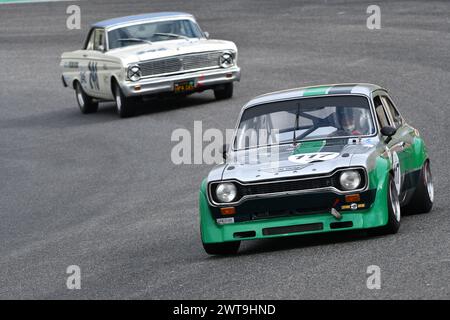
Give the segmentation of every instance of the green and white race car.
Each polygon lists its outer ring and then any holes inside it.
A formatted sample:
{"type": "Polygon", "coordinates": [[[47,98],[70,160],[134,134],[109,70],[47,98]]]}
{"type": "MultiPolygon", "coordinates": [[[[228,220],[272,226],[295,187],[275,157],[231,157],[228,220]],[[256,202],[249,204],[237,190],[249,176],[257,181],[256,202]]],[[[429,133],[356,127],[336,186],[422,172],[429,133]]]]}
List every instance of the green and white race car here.
{"type": "Polygon", "coordinates": [[[210,254],[232,254],[238,251],[241,240],[245,240],[359,229],[366,229],[380,233],[396,233],[400,226],[401,214],[405,212],[428,212],[432,209],[434,195],[430,161],[425,144],[417,129],[413,128],[403,119],[386,90],[374,84],[339,84],[300,88],[268,94],[253,99],[242,108],[231,147],[224,149],[224,163],[215,167],[202,182],[199,202],[201,237],[205,251],[210,254]]]}

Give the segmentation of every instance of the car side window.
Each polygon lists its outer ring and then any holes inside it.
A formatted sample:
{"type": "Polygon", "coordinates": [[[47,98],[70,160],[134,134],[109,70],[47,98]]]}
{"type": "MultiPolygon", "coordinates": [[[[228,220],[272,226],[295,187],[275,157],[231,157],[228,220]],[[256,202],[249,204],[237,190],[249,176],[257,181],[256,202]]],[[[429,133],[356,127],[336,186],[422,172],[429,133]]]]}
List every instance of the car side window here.
{"type": "Polygon", "coordinates": [[[93,50],[101,51],[103,52],[105,48],[105,33],[103,29],[96,29],[94,33],[94,39],[93,50]]]}
{"type": "Polygon", "coordinates": [[[385,106],[387,110],[389,110],[392,119],[394,123],[395,128],[399,128],[403,123],[403,119],[396,108],[395,107],[392,102],[387,96],[383,96],[382,99],[385,106]]]}
{"type": "Polygon", "coordinates": [[[389,120],[387,116],[386,112],[384,108],[381,100],[379,96],[376,96],[373,100],[378,121],[380,125],[380,128],[382,128],[386,126],[390,126],[389,120]]]}

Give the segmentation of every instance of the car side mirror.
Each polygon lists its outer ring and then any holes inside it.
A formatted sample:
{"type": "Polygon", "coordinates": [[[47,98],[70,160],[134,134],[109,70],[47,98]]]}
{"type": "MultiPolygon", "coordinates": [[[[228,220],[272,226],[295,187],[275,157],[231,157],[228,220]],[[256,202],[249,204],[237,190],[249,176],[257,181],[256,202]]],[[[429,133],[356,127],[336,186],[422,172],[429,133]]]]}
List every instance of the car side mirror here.
{"type": "Polygon", "coordinates": [[[385,139],[385,143],[389,143],[392,139],[392,136],[396,134],[397,129],[391,126],[386,126],[381,129],[381,133],[382,135],[388,137],[385,139]]]}
{"type": "Polygon", "coordinates": [[[222,154],[223,160],[226,160],[227,159],[227,155],[228,145],[226,144],[224,144],[222,148],[222,154]]]}
{"type": "Polygon", "coordinates": [[[204,34],[205,38],[208,39],[209,39],[210,35],[209,32],[205,31],[204,34]]]}
{"type": "Polygon", "coordinates": [[[99,45],[98,47],[98,51],[103,52],[105,52],[105,46],[103,45],[99,45]]]}

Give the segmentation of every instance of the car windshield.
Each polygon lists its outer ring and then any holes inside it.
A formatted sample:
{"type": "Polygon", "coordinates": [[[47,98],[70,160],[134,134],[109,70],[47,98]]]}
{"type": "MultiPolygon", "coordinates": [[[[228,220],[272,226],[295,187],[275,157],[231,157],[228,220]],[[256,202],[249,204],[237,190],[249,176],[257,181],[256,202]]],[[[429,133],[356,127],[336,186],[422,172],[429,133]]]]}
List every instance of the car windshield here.
{"type": "Polygon", "coordinates": [[[203,36],[197,24],[190,20],[184,20],[160,21],[159,22],[143,23],[124,27],[112,30],[108,32],[109,48],[112,49],[143,43],[151,43],[161,41],[180,39],[199,38],[203,36]]]}
{"type": "Polygon", "coordinates": [[[352,95],[345,96],[333,96],[308,98],[270,103],[248,108],[243,112],[234,143],[234,149],[239,150],[268,145],[291,143],[307,140],[326,139],[338,137],[367,136],[375,133],[374,124],[367,97],[352,95]]]}

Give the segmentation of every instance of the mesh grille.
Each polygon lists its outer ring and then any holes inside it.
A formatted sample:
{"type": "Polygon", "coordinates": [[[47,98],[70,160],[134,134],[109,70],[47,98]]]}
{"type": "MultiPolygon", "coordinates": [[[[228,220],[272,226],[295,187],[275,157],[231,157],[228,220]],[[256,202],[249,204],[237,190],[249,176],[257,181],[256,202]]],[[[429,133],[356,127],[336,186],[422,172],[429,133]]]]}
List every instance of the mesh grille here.
{"type": "Polygon", "coordinates": [[[333,186],[333,180],[330,176],[325,178],[320,178],[305,180],[289,181],[273,183],[262,184],[258,184],[243,186],[241,188],[242,196],[249,195],[266,194],[273,193],[293,191],[313,189],[322,188],[333,186]]]}
{"type": "Polygon", "coordinates": [[[140,63],[139,65],[141,69],[142,76],[150,76],[194,70],[198,69],[202,69],[219,67],[219,58],[223,52],[209,52],[207,53],[184,55],[156,60],[149,61],[140,63]]]}

